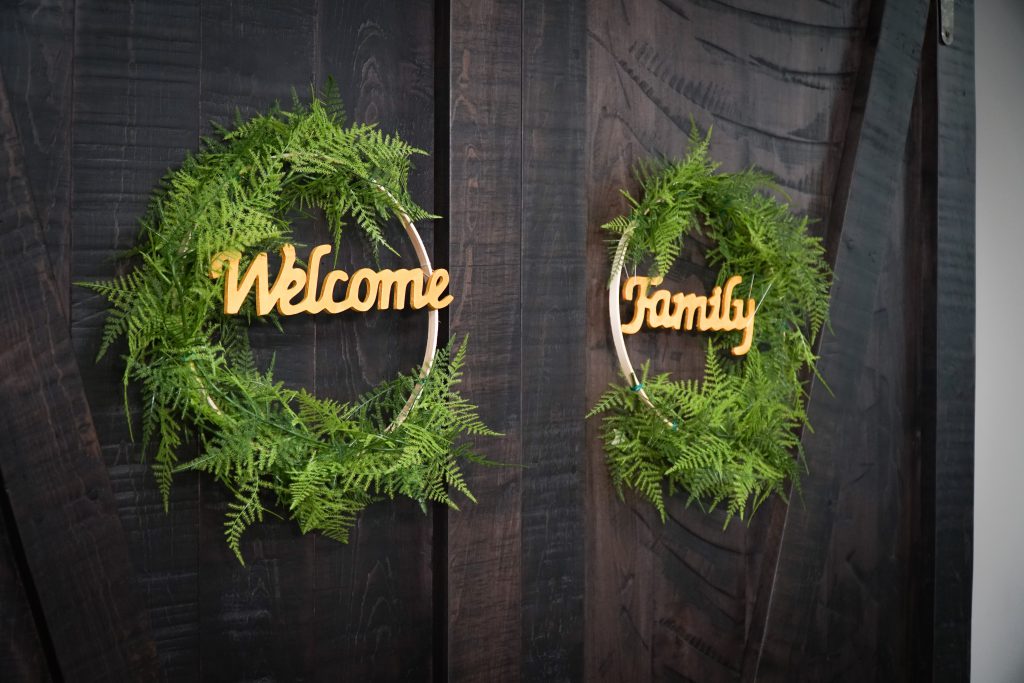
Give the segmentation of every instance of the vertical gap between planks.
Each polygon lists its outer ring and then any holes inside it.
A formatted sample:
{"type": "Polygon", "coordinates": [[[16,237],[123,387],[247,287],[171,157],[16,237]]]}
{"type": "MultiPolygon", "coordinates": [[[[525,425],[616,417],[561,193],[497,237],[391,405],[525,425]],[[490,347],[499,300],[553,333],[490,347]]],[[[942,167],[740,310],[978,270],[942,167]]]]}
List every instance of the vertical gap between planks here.
{"type": "MultiPolygon", "coordinates": [[[[527,0],[520,0],[519,5],[519,115],[519,242],[519,267],[518,271],[519,297],[519,307],[517,319],[519,326],[519,349],[518,410],[521,426],[518,461],[521,468],[527,466],[525,444],[527,439],[525,409],[524,402],[527,355],[524,351],[524,318],[526,305],[524,301],[524,274],[526,259],[526,208],[525,204],[526,154],[525,146],[526,72],[525,14],[527,0]]],[[[524,549],[523,524],[523,470],[519,470],[519,490],[518,511],[519,521],[519,547],[517,560],[520,564],[518,609],[519,625],[517,634],[519,643],[519,671],[521,677],[526,650],[523,644],[523,597],[525,586],[525,574],[522,569],[524,549]]]]}
{"type": "MultiPolygon", "coordinates": [[[[433,176],[433,213],[441,217],[434,221],[433,264],[434,268],[449,268],[449,243],[450,129],[450,0],[434,0],[434,103],[433,176]]],[[[431,572],[432,590],[432,645],[431,668],[432,680],[438,683],[448,680],[448,507],[442,503],[432,502],[431,572]]],[[[451,338],[449,308],[443,308],[439,316],[439,341],[444,344],[451,338]]]]}
{"type": "Polygon", "coordinates": [[[46,669],[55,683],[61,683],[63,680],[55,646],[51,637],[38,591],[29,567],[22,540],[17,527],[14,514],[7,492],[7,488],[0,473],[0,512],[8,532],[8,538],[17,574],[21,580],[23,588],[32,616],[39,642],[43,652],[46,669]]]}
{"type": "MultiPolygon", "coordinates": [[[[313,81],[310,87],[310,98],[320,94],[320,90],[324,84],[322,44],[322,16],[323,4],[322,0],[316,0],[314,9],[313,42],[313,81]]],[[[312,596],[309,617],[313,625],[317,624],[317,588],[319,584],[317,553],[317,547],[321,539],[319,532],[314,532],[309,540],[312,566],[312,596]]],[[[319,397],[319,375],[317,370],[318,352],[317,343],[319,338],[317,317],[312,315],[312,394],[319,397]]],[[[315,628],[312,633],[311,653],[312,661],[317,662],[318,634],[315,628]]],[[[315,214],[314,223],[319,222],[319,216],[315,214]]]]}
{"type": "MultiPolygon", "coordinates": [[[[197,680],[203,680],[203,656],[204,642],[201,626],[203,622],[202,616],[204,604],[200,597],[202,593],[202,567],[200,560],[202,550],[203,526],[203,490],[202,481],[203,477],[196,476],[196,520],[197,526],[196,533],[195,568],[196,584],[195,588],[196,606],[195,614],[197,639],[196,666],[197,680]]],[[[201,145],[202,117],[202,104],[204,57],[203,48],[204,44],[203,29],[203,0],[198,0],[197,7],[197,33],[198,37],[197,48],[199,52],[197,63],[196,82],[196,127],[197,143],[201,145]]],[[[192,433],[196,441],[196,452],[199,447],[199,433],[198,429],[193,428],[192,433]]]]}
{"type": "Polygon", "coordinates": [[[70,281],[71,277],[71,256],[74,252],[74,232],[72,228],[72,211],[71,198],[75,197],[73,160],[76,101],[75,95],[77,40],[77,0],[72,5],[70,48],[71,52],[70,83],[68,87],[70,94],[69,98],[70,102],[67,126],[68,142],[65,153],[65,158],[68,180],[68,191],[67,224],[65,228],[66,247],[66,265],[68,277],[67,308],[66,312],[67,316],[66,325],[69,339],[72,339],[71,290],[73,286],[70,281]]]}
{"type": "MultiPolygon", "coordinates": [[[[935,470],[936,385],[937,333],[937,261],[938,203],[937,199],[938,165],[938,111],[936,52],[939,47],[935,31],[935,13],[933,7],[923,53],[921,81],[922,95],[922,176],[920,180],[923,195],[922,199],[927,208],[926,245],[918,259],[928,266],[923,282],[917,283],[925,297],[921,310],[927,312],[924,322],[926,345],[920,352],[927,355],[923,358],[919,392],[928,399],[927,408],[922,410],[919,428],[923,437],[919,445],[921,486],[919,493],[921,546],[923,550],[918,556],[923,578],[920,599],[919,632],[931,635],[934,630],[928,627],[934,623],[935,573],[935,470]]],[[[920,645],[918,660],[921,664],[923,680],[934,680],[934,641],[927,636],[920,645]]]]}

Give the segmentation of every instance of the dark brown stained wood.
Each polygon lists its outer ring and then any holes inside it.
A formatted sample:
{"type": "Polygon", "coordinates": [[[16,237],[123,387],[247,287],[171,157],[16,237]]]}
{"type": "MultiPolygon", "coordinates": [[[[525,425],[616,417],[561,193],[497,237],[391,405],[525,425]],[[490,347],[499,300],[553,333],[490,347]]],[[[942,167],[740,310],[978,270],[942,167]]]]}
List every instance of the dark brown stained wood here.
{"type": "MultiPolygon", "coordinates": [[[[927,404],[934,326],[928,320],[935,306],[927,306],[929,261],[933,256],[929,215],[922,203],[921,95],[915,96],[910,137],[897,164],[885,236],[878,252],[880,274],[873,290],[873,310],[864,359],[850,390],[836,397],[860,427],[845,430],[840,444],[829,453],[818,452],[818,459],[839,459],[836,492],[827,507],[804,511],[798,499],[792,512],[827,517],[831,526],[827,540],[806,550],[820,556],[823,568],[815,580],[816,590],[807,586],[797,609],[811,611],[807,631],[792,628],[788,620],[796,621],[803,616],[773,612],[766,640],[793,638],[788,647],[803,649],[777,671],[765,662],[758,673],[762,680],[865,680],[928,680],[918,654],[920,599],[915,593],[921,577],[917,551],[921,544],[921,462],[931,455],[918,429],[928,415],[918,407],[927,404]]],[[[814,465],[804,487],[820,486],[814,465]]],[[[771,603],[772,610],[788,609],[793,598],[771,603]]],[[[830,400],[822,391],[815,400],[830,400]]]]}
{"type": "Polygon", "coordinates": [[[907,424],[903,434],[904,452],[895,456],[900,472],[902,519],[897,528],[905,546],[893,550],[902,559],[909,556],[909,577],[904,577],[902,613],[891,612],[890,621],[909,629],[902,637],[905,679],[931,680],[933,667],[932,626],[934,595],[934,489],[936,305],[936,212],[935,189],[937,154],[935,108],[935,52],[931,45],[937,35],[933,8],[926,31],[905,159],[902,231],[905,235],[903,295],[905,350],[893,350],[893,357],[904,359],[905,403],[902,412],[907,424]]]}
{"type": "MultiPolygon", "coordinates": [[[[842,152],[867,19],[867,3],[762,5],[678,0],[633,4],[608,1],[588,6],[587,255],[587,404],[592,405],[610,382],[619,380],[607,327],[607,249],[599,225],[625,210],[618,188],[637,189],[630,170],[641,158],[683,156],[692,116],[701,128],[714,127],[713,154],[730,171],[754,164],[776,176],[797,210],[820,220],[827,216],[842,152]]],[[[587,423],[587,508],[585,679],[590,680],[728,680],[740,677],[762,598],[761,577],[772,566],[778,539],[771,520],[784,509],[779,501],[768,502],[749,525],[735,522],[723,531],[724,514],[706,515],[695,507],[686,510],[682,497],[669,502],[669,521],[663,525],[647,504],[630,495],[621,503],[610,486],[599,436],[599,420],[587,423]]],[[[652,368],[681,377],[701,377],[704,351],[696,335],[648,335],[629,339],[634,359],[652,358],[652,368]]],[[[670,277],[701,289],[714,274],[704,265],[702,247],[694,246],[670,277]]]]}
{"type": "MultiPolygon", "coordinates": [[[[224,541],[224,525],[230,494],[222,485],[203,477],[200,482],[199,577],[200,608],[200,670],[204,679],[245,681],[310,679],[313,675],[314,627],[314,537],[302,535],[294,522],[266,516],[264,523],[245,532],[241,546],[247,565],[241,566],[224,541]]],[[[232,126],[236,108],[245,118],[265,110],[276,101],[290,108],[292,87],[303,93],[313,82],[316,70],[317,5],[314,0],[284,3],[254,4],[204,0],[201,7],[201,66],[198,114],[203,135],[209,132],[211,120],[232,126]]],[[[274,377],[291,386],[313,387],[316,320],[311,316],[293,316],[282,322],[283,334],[268,324],[254,324],[249,331],[258,365],[265,367],[274,358],[274,377]]],[[[315,245],[315,227],[308,221],[295,222],[296,242],[315,245]]]]}
{"type": "MultiPolygon", "coordinates": [[[[973,0],[957,1],[953,45],[941,46],[928,0],[518,0],[236,2],[232,0],[25,0],[0,7],[0,434],[0,644],[0,680],[246,680],[673,681],[964,680],[969,677],[973,455],[974,263],[973,0]],[[421,205],[446,214],[447,224],[418,226],[436,262],[452,270],[450,332],[471,337],[464,392],[505,436],[478,442],[485,455],[509,467],[467,467],[479,504],[424,512],[410,501],[385,501],[364,512],[346,546],[270,518],[242,539],[248,565],[240,567],[223,540],[227,493],[209,478],[179,477],[168,514],[125,420],[118,349],[94,364],[106,304],[72,281],[108,278],[127,267],[113,257],[135,243],[137,222],[158,179],[219,122],[254,113],[333,75],[352,121],[371,121],[440,156],[417,158],[409,186],[421,205]],[[803,499],[768,502],[751,522],[730,524],[673,498],[665,524],[635,495],[620,501],[610,487],[596,421],[581,417],[617,375],[606,326],[607,250],[599,225],[626,209],[618,188],[636,189],[630,168],[643,157],[684,155],[691,115],[702,130],[714,126],[713,153],[729,171],[755,164],[776,176],[797,210],[810,215],[837,265],[832,334],[823,340],[821,370],[836,397],[814,386],[803,499]]],[[[423,312],[289,318],[284,334],[258,324],[251,330],[259,358],[287,382],[342,401],[418,362],[424,338],[423,312]]],[[[701,377],[704,351],[697,335],[641,334],[628,340],[633,356],[682,377],[701,377]]],[[[695,242],[670,276],[676,285],[704,288],[713,275],[695,242]]],[[[352,230],[338,259],[341,267],[372,265],[370,252],[352,230]]],[[[322,219],[297,220],[298,240],[310,245],[329,240],[322,219]]],[[[390,233],[403,256],[384,255],[381,268],[412,264],[412,254],[397,224],[390,233]]]]}
{"type": "Polygon", "coordinates": [[[70,178],[73,33],[74,3],[70,0],[49,3],[36,0],[23,3],[4,3],[0,11],[0,65],[3,69],[13,118],[24,150],[31,199],[42,228],[44,242],[51,262],[62,309],[67,317],[70,307],[69,300],[70,178]]]}
{"type": "MultiPolygon", "coordinates": [[[[424,680],[430,677],[433,634],[431,552],[432,520],[412,501],[403,499],[378,503],[362,513],[347,545],[319,536],[315,537],[315,645],[313,677],[318,680],[424,680]]],[[[366,2],[326,3],[320,7],[318,34],[318,81],[330,75],[337,80],[350,122],[377,122],[386,133],[395,133],[411,144],[430,151],[433,138],[433,3],[426,0],[397,3],[366,2]]],[[[319,316],[316,329],[316,393],[346,401],[401,371],[408,371],[422,360],[427,319],[424,311],[386,311],[363,315],[319,316]]],[[[433,194],[432,159],[418,156],[410,176],[410,193],[419,204],[430,210],[433,194]]],[[[340,268],[374,266],[372,254],[354,228],[347,233],[339,260],[340,268]]],[[[386,235],[401,255],[382,254],[383,267],[414,267],[416,257],[401,227],[394,221],[386,235]]],[[[424,220],[416,225],[430,251],[432,222],[424,220]]]]}
{"type": "Polygon", "coordinates": [[[40,640],[39,629],[29,601],[12,544],[9,526],[15,524],[6,510],[0,516],[0,669],[9,679],[17,681],[51,681],[47,655],[40,640]]]}
{"type": "MultiPolygon", "coordinates": [[[[64,315],[68,315],[68,238],[70,231],[69,203],[72,30],[72,2],[65,2],[47,6],[40,2],[5,5],[0,9],[0,64],[15,132],[26,131],[17,137],[22,149],[29,197],[34,215],[38,217],[64,315]]],[[[44,651],[19,569],[25,558],[10,543],[17,533],[10,515],[4,514],[0,519],[0,621],[0,670],[14,680],[49,680],[50,676],[44,651]]]]}
{"type": "MultiPolygon", "coordinates": [[[[70,261],[71,281],[107,280],[132,265],[116,258],[135,244],[137,225],[160,178],[196,146],[198,135],[199,1],[149,1],[130,4],[115,1],[81,0],[76,3],[73,142],[72,239],[70,261]]],[[[132,566],[136,570],[157,645],[163,675],[174,680],[197,676],[199,651],[197,562],[198,490],[195,475],[177,476],[172,490],[169,511],[165,513],[162,499],[138,441],[133,441],[126,419],[121,377],[123,345],[112,349],[102,361],[96,362],[107,305],[103,298],[80,287],[71,287],[72,339],[115,499],[128,539],[132,566]]],[[[135,394],[131,394],[132,415],[139,414],[135,394]]],[[[141,435],[135,420],[134,437],[141,435]]]]}
{"type": "MultiPolygon", "coordinates": [[[[436,267],[449,268],[450,162],[451,21],[450,0],[436,0],[433,4],[433,109],[432,172],[434,213],[440,217],[433,224],[433,262],[436,267]]],[[[431,582],[433,628],[432,632],[431,681],[448,681],[449,643],[448,639],[449,603],[448,568],[448,519],[452,511],[445,505],[435,502],[432,507],[431,582]]],[[[449,310],[441,311],[439,322],[439,337],[450,338],[449,310]]]]}
{"type": "Polygon", "coordinates": [[[972,581],[973,519],[975,288],[975,150],[974,45],[974,0],[958,0],[955,4],[955,31],[952,45],[938,45],[937,66],[938,167],[937,190],[937,350],[935,463],[934,610],[934,680],[939,681],[960,681],[969,679],[972,581]]]}
{"type": "Polygon", "coordinates": [[[902,413],[914,404],[903,388],[905,365],[913,364],[913,357],[894,363],[892,350],[901,348],[905,313],[901,296],[906,196],[915,192],[914,179],[905,180],[903,163],[928,9],[925,3],[888,3],[883,10],[860,132],[846,155],[853,165],[848,188],[836,188],[843,210],[838,241],[832,297],[832,334],[826,334],[821,343],[819,368],[835,396],[814,385],[807,410],[815,431],[802,435],[811,474],[804,481],[802,501],[789,507],[757,665],[750,674],[762,680],[792,680],[795,671],[801,680],[877,677],[894,681],[907,674],[910,626],[892,613],[905,604],[912,558],[905,557],[902,523],[914,513],[900,508],[915,503],[900,492],[900,469],[914,450],[901,442],[908,428],[902,413]]]}
{"type": "Polygon", "coordinates": [[[452,290],[457,296],[450,309],[451,333],[469,337],[470,351],[462,390],[481,407],[482,418],[505,436],[479,442],[483,453],[506,467],[469,469],[467,481],[480,502],[448,514],[448,663],[450,680],[519,680],[521,669],[521,497],[522,409],[520,387],[524,368],[521,355],[522,171],[522,4],[504,0],[459,0],[451,3],[449,238],[452,290]]]}
{"type": "Polygon", "coordinates": [[[0,422],[4,437],[0,452],[0,470],[9,504],[62,676],[67,681],[156,680],[156,653],[135,581],[124,534],[68,336],[67,322],[61,307],[29,191],[23,156],[4,83],[0,76],[0,182],[4,198],[0,203],[0,316],[0,404],[5,406],[0,422]]]}
{"type": "Polygon", "coordinates": [[[523,3],[523,187],[521,301],[522,388],[522,575],[522,679],[530,681],[565,681],[582,679],[583,623],[583,461],[585,365],[581,350],[585,335],[585,242],[587,229],[583,178],[586,77],[585,3],[580,0],[530,0],[523,3]]]}

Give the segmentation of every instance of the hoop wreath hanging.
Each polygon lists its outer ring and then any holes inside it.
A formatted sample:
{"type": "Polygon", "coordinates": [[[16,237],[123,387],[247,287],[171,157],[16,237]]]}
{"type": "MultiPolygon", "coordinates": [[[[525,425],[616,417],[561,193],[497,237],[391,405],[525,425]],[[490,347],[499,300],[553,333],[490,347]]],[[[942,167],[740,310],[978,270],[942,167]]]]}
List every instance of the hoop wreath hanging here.
{"type": "Polygon", "coordinates": [[[709,511],[723,505],[726,525],[734,516],[746,517],[774,492],[786,499],[788,481],[799,489],[799,468],[804,464],[798,429],[809,426],[805,410],[806,385],[815,368],[813,342],[828,318],[830,275],[820,240],[808,234],[806,222],[768,192],[776,188],[769,177],[753,170],[723,173],[709,157],[710,133],[702,137],[693,132],[685,160],[640,169],[641,200],[622,192],[630,205],[629,213],[601,226],[613,236],[609,285],[609,321],[623,382],[611,385],[589,415],[603,414],[601,433],[610,475],[619,495],[631,487],[651,502],[665,521],[665,496],[680,492],[709,511]],[[651,374],[649,360],[636,373],[622,334],[636,332],[644,322],[648,326],[709,332],[703,381],[671,379],[669,373],[651,374]],[[686,237],[701,234],[713,244],[706,250],[706,262],[719,270],[714,290],[708,296],[660,291],[651,293],[680,255],[686,237]],[[622,324],[619,295],[635,302],[633,320],[622,324]],[[622,271],[649,265],[648,276],[633,276],[620,288],[622,271]]]}
{"type": "MultiPolygon", "coordinates": [[[[415,309],[426,285],[447,284],[447,272],[433,270],[413,221],[432,217],[413,202],[406,188],[411,156],[423,152],[366,124],[346,125],[337,92],[330,84],[305,107],[295,97],[291,112],[275,107],[230,129],[221,128],[158,187],[142,221],[135,268],[112,281],[81,283],[104,296],[111,304],[98,356],[119,339],[125,339],[124,388],[135,382],[141,390],[143,448],[154,453],[152,466],[166,505],[174,473],[192,469],[212,475],[233,493],[225,528],[226,542],[241,562],[240,537],[266,514],[283,514],[297,521],[303,533],[315,530],[344,543],[358,513],[375,500],[406,496],[423,505],[435,500],[455,508],[454,491],[475,501],[464,481],[459,463],[484,460],[460,439],[466,435],[495,435],[478,417],[476,408],[456,391],[467,348],[463,342],[437,350],[438,303],[428,306],[426,347],[420,368],[383,383],[348,403],[316,397],[304,389],[288,388],[274,378],[272,369],[257,370],[249,344],[247,326],[257,319],[279,325],[296,280],[277,286],[295,257],[288,212],[322,209],[337,251],[349,221],[374,249],[390,249],[382,228],[391,217],[398,217],[421,266],[407,281],[415,309]],[[227,271],[246,270],[246,282],[256,282],[256,300],[225,301],[227,271]],[[267,286],[266,251],[281,250],[282,272],[273,288],[267,286]],[[179,446],[193,437],[198,443],[198,457],[179,463],[179,446]],[[259,295],[277,297],[277,310],[269,310],[259,295]]],[[[348,278],[348,296],[341,302],[332,299],[333,285],[314,301],[316,273],[312,256],[304,306],[295,310],[367,310],[376,291],[378,308],[388,308],[381,283],[377,291],[372,271],[332,272],[334,285],[348,278]]],[[[394,283],[397,271],[381,271],[391,275],[396,309],[405,307],[394,283]]]]}

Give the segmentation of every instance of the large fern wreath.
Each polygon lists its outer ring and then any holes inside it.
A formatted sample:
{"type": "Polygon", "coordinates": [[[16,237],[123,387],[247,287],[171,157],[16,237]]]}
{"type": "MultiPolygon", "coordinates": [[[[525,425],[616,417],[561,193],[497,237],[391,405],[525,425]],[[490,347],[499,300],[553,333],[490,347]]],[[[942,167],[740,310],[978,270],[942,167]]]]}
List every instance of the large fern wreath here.
{"type": "MultiPolygon", "coordinates": [[[[315,530],[343,542],[358,512],[375,500],[403,495],[422,504],[436,500],[454,507],[454,491],[473,499],[460,471],[459,461],[479,459],[458,437],[468,434],[491,434],[473,406],[456,392],[466,346],[440,350],[427,371],[415,371],[384,383],[349,403],[339,403],[283,386],[269,370],[257,370],[249,347],[247,326],[258,317],[250,299],[237,316],[223,314],[223,289],[211,276],[211,258],[226,251],[242,253],[242,268],[259,252],[275,250],[292,241],[289,211],[321,208],[337,248],[348,221],[377,249],[390,249],[382,226],[397,214],[411,220],[431,217],[413,202],[406,188],[411,156],[422,152],[370,125],[345,125],[337,95],[329,88],[323,98],[315,96],[307,107],[295,101],[292,111],[273,110],[222,130],[164,180],[142,222],[134,269],[113,281],[82,283],[106,297],[111,305],[99,354],[120,338],[126,340],[124,383],[136,382],[141,390],[143,443],[154,451],[153,468],[166,504],[173,473],[192,469],[211,474],[234,494],[226,523],[226,540],[241,562],[240,539],[245,528],[262,519],[270,506],[297,521],[303,532],[315,530]],[[198,440],[198,457],[179,463],[180,445],[190,439],[198,440]]],[[[273,312],[265,320],[278,324],[273,312]]]]}
{"type": "Polygon", "coordinates": [[[603,414],[602,437],[612,480],[619,492],[631,487],[647,498],[665,519],[665,496],[679,491],[708,509],[725,506],[726,520],[751,514],[772,492],[786,497],[789,481],[798,486],[803,457],[798,430],[808,424],[805,410],[806,384],[816,362],[812,343],[828,317],[829,274],[820,240],[807,234],[807,219],[798,217],[769,192],[776,189],[768,176],[754,171],[723,173],[709,157],[710,137],[693,134],[687,158],[677,163],[662,163],[641,172],[642,199],[625,194],[631,210],[601,227],[612,235],[612,277],[624,268],[649,267],[652,276],[663,277],[681,253],[684,239],[700,232],[712,243],[705,254],[708,264],[720,268],[716,284],[722,286],[731,275],[742,275],[744,294],[758,303],[753,345],[745,356],[735,357],[727,352],[739,342],[739,332],[718,332],[708,338],[704,380],[672,379],[668,373],[651,374],[649,362],[608,389],[590,414],[603,414]]]}

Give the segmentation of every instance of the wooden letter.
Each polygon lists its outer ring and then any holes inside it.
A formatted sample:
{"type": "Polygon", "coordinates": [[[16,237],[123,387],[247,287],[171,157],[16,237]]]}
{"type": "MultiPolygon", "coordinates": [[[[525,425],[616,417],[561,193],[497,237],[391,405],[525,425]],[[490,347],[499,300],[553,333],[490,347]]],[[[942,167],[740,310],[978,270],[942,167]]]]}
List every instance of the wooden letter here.
{"type": "MultiPolygon", "coordinates": [[[[277,310],[280,315],[294,315],[304,310],[302,303],[293,303],[293,299],[305,289],[307,284],[306,272],[294,266],[295,260],[295,251],[294,246],[287,244],[281,247],[282,265],[270,293],[269,301],[265,304],[269,313],[270,302],[275,301],[277,310]]],[[[264,315],[260,310],[263,303],[257,291],[257,311],[259,315],[264,315]]]]}
{"type": "Polygon", "coordinates": [[[670,293],[666,290],[656,290],[649,298],[646,318],[648,326],[652,328],[667,328],[671,326],[672,316],[669,314],[671,302],[671,298],[670,293]]]}
{"type": "Polygon", "coordinates": [[[676,293],[672,299],[676,307],[673,313],[673,326],[677,329],[691,330],[694,328],[695,316],[698,312],[700,314],[697,318],[698,324],[703,320],[705,307],[707,299],[703,296],[698,296],[694,294],[690,294],[676,293]]]}
{"type": "Polygon", "coordinates": [[[321,309],[333,314],[341,313],[348,308],[348,303],[344,294],[339,300],[334,297],[335,288],[339,284],[348,281],[348,274],[340,270],[335,270],[328,273],[324,280],[318,302],[321,309]]]}
{"type": "Polygon", "coordinates": [[[316,246],[310,253],[307,278],[304,296],[300,305],[303,311],[311,313],[318,313],[324,309],[322,295],[318,300],[317,296],[316,285],[319,278],[319,271],[321,259],[328,254],[329,254],[332,248],[330,244],[316,246]]]}
{"type": "Polygon", "coordinates": [[[432,310],[437,310],[448,306],[453,300],[453,296],[449,294],[445,296],[442,296],[449,283],[450,277],[448,271],[444,269],[437,269],[432,272],[427,282],[426,303],[427,307],[432,310]]]}
{"type": "Polygon", "coordinates": [[[643,299],[649,284],[649,278],[641,276],[631,276],[625,281],[622,291],[622,298],[627,301],[633,300],[635,290],[637,293],[637,302],[635,307],[633,320],[620,326],[624,334],[633,334],[639,331],[644,321],[644,308],[642,304],[643,299]]]}
{"type": "Polygon", "coordinates": [[[342,270],[333,270],[327,273],[318,294],[317,286],[322,258],[332,251],[331,245],[319,245],[311,250],[307,270],[296,266],[295,247],[289,243],[280,248],[282,264],[272,286],[269,281],[267,253],[263,252],[255,256],[240,283],[238,273],[241,255],[237,250],[218,253],[211,261],[210,274],[211,279],[224,278],[224,312],[231,315],[239,312],[249,292],[255,287],[255,305],[257,316],[267,315],[276,305],[277,312],[283,316],[306,312],[315,314],[324,311],[335,314],[348,310],[364,312],[376,306],[379,311],[393,307],[402,311],[408,302],[413,309],[427,308],[435,310],[449,306],[454,296],[445,293],[450,281],[449,272],[444,269],[433,270],[428,278],[422,268],[374,271],[368,268],[358,269],[351,277],[342,270]],[[336,296],[337,285],[348,282],[343,296],[336,296]]]}
{"type": "Polygon", "coordinates": [[[720,297],[722,292],[721,287],[716,286],[712,291],[712,295],[706,298],[702,316],[697,325],[699,331],[715,330],[720,329],[720,321],[718,312],[720,303],[720,297]]]}
{"type": "Polygon", "coordinates": [[[222,252],[213,257],[210,276],[215,279],[223,275],[223,263],[228,262],[228,272],[224,279],[224,314],[237,314],[249,292],[255,284],[256,290],[257,315],[265,315],[273,305],[269,303],[268,262],[266,251],[258,254],[253,260],[239,284],[238,271],[241,254],[237,252],[222,252]],[[266,311],[260,312],[261,298],[266,304],[266,311]]]}
{"type": "Polygon", "coordinates": [[[369,268],[362,268],[353,273],[349,282],[345,302],[348,309],[364,312],[370,310],[373,306],[378,294],[378,283],[377,274],[369,268]],[[365,295],[360,296],[360,288],[366,284],[365,295]]]}
{"type": "Polygon", "coordinates": [[[742,342],[731,349],[732,355],[744,355],[749,351],[752,341],[756,305],[753,299],[732,301],[733,290],[742,282],[742,277],[734,275],[727,279],[724,286],[715,286],[709,297],[686,293],[671,294],[666,290],[657,290],[648,295],[648,287],[661,285],[662,277],[651,278],[636,276],[628,277],[623,286],[621,296],[624,301],[636,300],[633,319],[620,326],[624,334],[635,334],[646,321],[647,327],[693,330],[695,325],[698,331],[722,331],[743,330],[742,342]]]}
{"type": "Polygon", "coordinates": [[[737,315],[735,321],[737,329],[743,329],[743,335],[741,343],[730,350],[733,355],[744,355],[748,352],[752,342],[756,304],[753,298],[746,299],[746,311],[743,315],[741,311],[744,302],[740,301],[735,302],[734,305],[737,315]]]}
{"type": "Polygon", "coordinates": [[[408,296],[413,308],[417,309],[423,307],[424,291],[424,277],[422,269],[403,269],[395,271],[386,269],[377,274],[379,282],[379,291],[377,301],[377,310],[384,310],[391,307],[397,310],[403,310],[408,296]]]}

